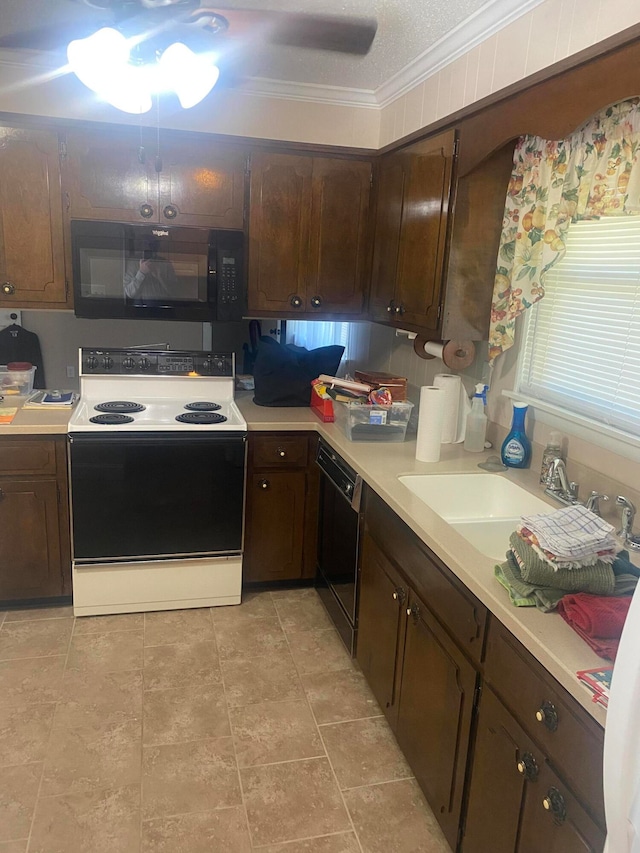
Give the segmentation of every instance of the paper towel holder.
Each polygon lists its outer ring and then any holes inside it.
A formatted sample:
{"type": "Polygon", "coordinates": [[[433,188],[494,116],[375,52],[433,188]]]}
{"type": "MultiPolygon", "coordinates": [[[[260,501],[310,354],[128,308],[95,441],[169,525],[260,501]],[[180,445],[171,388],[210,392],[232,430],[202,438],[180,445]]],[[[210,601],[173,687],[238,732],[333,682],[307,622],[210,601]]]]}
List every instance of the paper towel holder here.
{"type": "Polygon", "coordinates": [[[475,358],[475,346],[472,340],[433,341],[419,334],[414,340],[414,352],[423,359],[431,359],[439,357],[450,370],[462,370],[471,365],[475,358]],[[428,353],[425,348],[427,344],[432,344],[434,349],[440,349],[440,352],[428,353]]]}

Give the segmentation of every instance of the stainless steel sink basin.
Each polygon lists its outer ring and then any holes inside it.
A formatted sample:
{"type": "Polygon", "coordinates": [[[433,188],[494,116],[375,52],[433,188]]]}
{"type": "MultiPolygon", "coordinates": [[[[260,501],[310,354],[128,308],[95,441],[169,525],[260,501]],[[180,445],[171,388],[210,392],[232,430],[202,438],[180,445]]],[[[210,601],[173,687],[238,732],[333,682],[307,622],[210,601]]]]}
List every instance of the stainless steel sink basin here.
{"type": "Polygon", "coordinates": [[[500,561],[504,560],[510,534],[516,527],[522,515],[549,512],[553,511],[553,507],[502,475],[488,473],[466,474],[405,475],[398,477],[400,482],[469,541],[476,549],[487,556],[500,561]]]}

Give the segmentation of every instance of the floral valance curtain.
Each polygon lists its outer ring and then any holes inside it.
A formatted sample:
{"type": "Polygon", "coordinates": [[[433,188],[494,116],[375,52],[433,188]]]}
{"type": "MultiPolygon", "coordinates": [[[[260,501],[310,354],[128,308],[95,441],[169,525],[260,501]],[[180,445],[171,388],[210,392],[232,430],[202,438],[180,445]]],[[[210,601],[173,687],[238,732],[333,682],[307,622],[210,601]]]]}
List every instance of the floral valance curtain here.
{"type": "Polygon", "coordinates": [[[580,130],[562,141],[549,141],[533,136],[522,137],[516,146],[513,169],[508,189],[494,286],[489,345],[489,357],[491,361],[514,344],[515,318],[544,296],[544,276],[565,254],[565,237],[573,220],[613,215],[640,215],[640,166],[637,162],[640,146],[640,97],[609,107],[588,121],[580,130]]]}

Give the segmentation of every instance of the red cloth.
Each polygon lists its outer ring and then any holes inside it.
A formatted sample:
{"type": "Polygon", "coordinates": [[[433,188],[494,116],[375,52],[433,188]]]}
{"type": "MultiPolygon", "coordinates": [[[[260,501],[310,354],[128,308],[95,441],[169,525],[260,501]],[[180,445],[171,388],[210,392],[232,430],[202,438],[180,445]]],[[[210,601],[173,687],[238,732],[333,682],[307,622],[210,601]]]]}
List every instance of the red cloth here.
{"type": "Polygon", "coordinates": [[[562,617],[599,656],[609,660],[615,660],[621,634],[631,602],[631,596],[606,597],[592,595],[585,593],[565,595],[560,601],[557,608],[562,617]]]}

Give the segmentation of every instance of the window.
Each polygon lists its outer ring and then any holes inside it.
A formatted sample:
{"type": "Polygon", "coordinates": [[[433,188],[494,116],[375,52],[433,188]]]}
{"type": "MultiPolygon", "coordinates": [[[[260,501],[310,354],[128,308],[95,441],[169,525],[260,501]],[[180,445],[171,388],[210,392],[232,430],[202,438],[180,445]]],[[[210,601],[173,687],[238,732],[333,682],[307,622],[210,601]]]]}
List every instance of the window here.
{"type": "Polygon", "coordinates": [[[324,346],[337,344],[346,347],[340,366],[340,375],[352,371],[355,362],[361,362],[368,354],[368,323],[330,322],[294,320],[286,320],[286,343],[304,347],[309,350],[324,346]]]}
{"type": "Polygon", "coordinates": [[[567,236],[565,257],[548,272],[545,281],[546,296],[529,311],[519,366],[517,393],[562,408],[568,413],[589,419],[595,426],[605,425],[640,438],[640,215],[578,222],[572,225],[567,236]]]}

